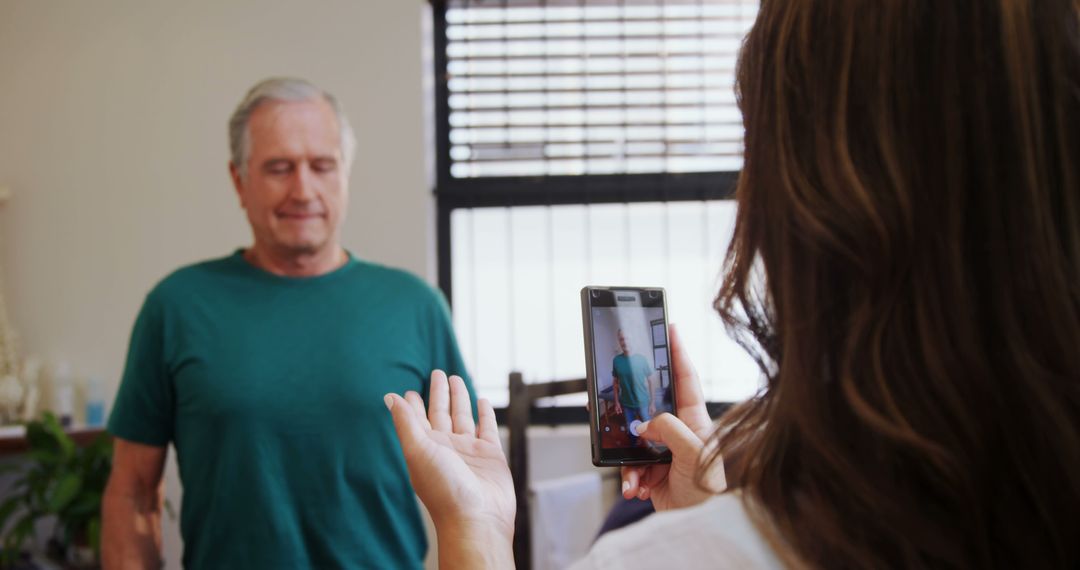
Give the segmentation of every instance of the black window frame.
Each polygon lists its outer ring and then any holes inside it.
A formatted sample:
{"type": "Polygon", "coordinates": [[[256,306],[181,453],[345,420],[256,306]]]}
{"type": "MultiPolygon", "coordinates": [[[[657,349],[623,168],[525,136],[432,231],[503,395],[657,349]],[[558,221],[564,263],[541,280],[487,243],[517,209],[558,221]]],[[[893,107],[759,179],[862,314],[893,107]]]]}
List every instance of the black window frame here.
{"type": "MultiPolygon", "coordinates": [[[[436,201],[436,237],[438,286],[452,307],[452,271],[451,216],[454,210],[484,207],[579,205],[614,203],[698,201],[733,199],[739,171],[667,173],[454,178],[451,174],[450,110],[446,12],[449,4],[448,0],[429,0],[431,8],[434,92],[434,194],[436,201]]],[[[578,407],[553,407],[533,410],[538,423],[551,424],[588,423],[585,409],[578,407]]],[[[718,413],[730,406],[731,402],[708,402],[709,412],[718,413]]],[[[505,407],[496,410],[498,420],[505,418],[505,407]]]]}

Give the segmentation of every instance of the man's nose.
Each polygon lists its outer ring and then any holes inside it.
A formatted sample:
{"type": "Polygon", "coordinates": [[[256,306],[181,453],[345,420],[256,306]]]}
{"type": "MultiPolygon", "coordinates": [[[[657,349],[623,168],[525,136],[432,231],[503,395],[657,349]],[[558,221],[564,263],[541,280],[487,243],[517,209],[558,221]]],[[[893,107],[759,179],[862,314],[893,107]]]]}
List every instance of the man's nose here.
{"type": "Polygon", "coordinates": [[[316,189],[316,178],[310,166],[307,162],[301,162],[296,170],[296,176],[290,194],[291,198],[298,201],[308,201],[314,199],[317,194],[316,189]]]}

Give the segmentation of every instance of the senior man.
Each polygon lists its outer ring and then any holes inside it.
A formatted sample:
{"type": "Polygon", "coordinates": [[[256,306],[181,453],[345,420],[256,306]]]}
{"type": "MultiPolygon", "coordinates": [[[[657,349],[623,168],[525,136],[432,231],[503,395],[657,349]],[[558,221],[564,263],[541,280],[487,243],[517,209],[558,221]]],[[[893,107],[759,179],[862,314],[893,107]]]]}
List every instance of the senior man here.
{"type": "Polygon", "coordinates": [[[355,139],[342,110],[332,95],[301,79],[269,79],[252,87],[229,121],[231,179],[254,236],[254,244],[225,257],[180,268],[150,291],[134,326],[126,366],[108,428],[116,439],[113,471],[104,498],[103,558],[106,568],[143,568],[160,566],[162,474],[168,444],[175,445],[183,491],[180,519],[187,568],[420,568],[427,549],[423,525],[390,420],[380,406],[383,393],[413,390],[426,394],[431,369],[465,373],[444,299],[411,274],[357,259],[340,245],[340,231],[348,200],[348,179],[355,139]]]}

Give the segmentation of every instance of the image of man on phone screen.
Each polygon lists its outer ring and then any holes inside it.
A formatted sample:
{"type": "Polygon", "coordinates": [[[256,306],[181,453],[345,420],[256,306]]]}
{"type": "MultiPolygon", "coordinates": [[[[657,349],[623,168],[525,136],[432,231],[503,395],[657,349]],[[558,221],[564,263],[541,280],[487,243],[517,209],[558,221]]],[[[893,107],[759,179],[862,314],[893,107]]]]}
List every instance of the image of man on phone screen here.
{"type": "Polygon", "coordinates": [[[615,401],[615,412],[624,414],[627,428],[632,446],[636,446],[638,439],[636,427],[639,423],[651,419],[653,409],[652,392],[649,387],[649,376],[653,373],[648,361],[642,354],[632,354],[624,332],[620,328],[617,333],[618,342],[622,352],[614,356],[612,363],[612,372],[615,401]]]}

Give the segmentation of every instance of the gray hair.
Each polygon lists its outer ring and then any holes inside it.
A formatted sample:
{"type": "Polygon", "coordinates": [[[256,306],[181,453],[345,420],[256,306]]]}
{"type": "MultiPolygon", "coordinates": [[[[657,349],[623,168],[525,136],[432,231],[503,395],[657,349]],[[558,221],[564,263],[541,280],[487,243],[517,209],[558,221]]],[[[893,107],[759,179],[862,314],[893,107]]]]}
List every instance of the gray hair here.
{"type": "Polygon", "coordinates": [[[337,99],[326,91],[303,79],[291,78],[270,78],[262,81],[251,88],[230,117],[228,128],[231,159],[243,180],[247,174],[247,163],[250,156],[250,130],[248,126],[251,115],[260,104],[269,101],[306,101],[322,97],[332,108],[338,123],[341,140],[342,159],[347,172],[351,168],[356,146],[356,139],[349,121],[337,99]]]}

